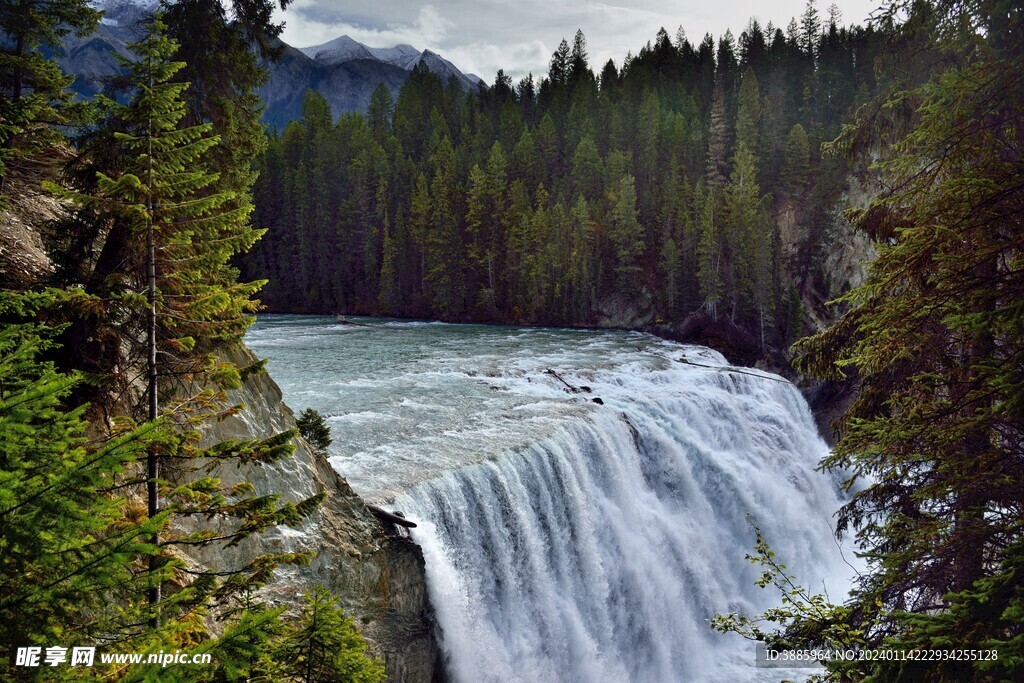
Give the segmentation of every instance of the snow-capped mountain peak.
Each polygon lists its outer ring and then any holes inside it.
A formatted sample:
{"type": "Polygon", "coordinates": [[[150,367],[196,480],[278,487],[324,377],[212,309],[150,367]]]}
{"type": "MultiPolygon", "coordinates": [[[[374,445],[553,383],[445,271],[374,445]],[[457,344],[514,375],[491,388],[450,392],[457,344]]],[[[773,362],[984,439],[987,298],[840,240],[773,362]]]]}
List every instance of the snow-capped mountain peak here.
{"type": "Polygon", "coordinates": [[[395,65],[407,70],[411,70],[410,63],[414,63],[418,58],[421,52],[416,48],[407,44],[400,44],[390,48],[369,48],[369,51],[378,59],[387,63],[395,65]]]}
{"type": "Polygon", "coordinates": [[[100,21],[102,25],[110,27],[128,27],[141,19],[150,15],[159,5],[159,0],[93,0],[89,3],[96,9],[104,13],[100,21]]]}
{"type": "Polygon", "coordinates": [[[375,57],[367,47],[346,35],[344,35],[323,44],[299,49],[302,53],[319,62],[330,65],[339,64],[358,59],[374,59],[375,57]]]}
{"type": "Polygon", "coordinates": [[[467,88],[475,87],[482,79],[465,76],[456,66],[436,53],[428,49],[420,51],[412,45],[401,44],[388,48],[372,48],[344,35],[325,43],[309,47],[298,48],[299,52],[319,64],[333,67],[358,60],[372,60],[400,68],[406,71],[411,71],[422,63],[445,82],[453,75],[467,88]]]}

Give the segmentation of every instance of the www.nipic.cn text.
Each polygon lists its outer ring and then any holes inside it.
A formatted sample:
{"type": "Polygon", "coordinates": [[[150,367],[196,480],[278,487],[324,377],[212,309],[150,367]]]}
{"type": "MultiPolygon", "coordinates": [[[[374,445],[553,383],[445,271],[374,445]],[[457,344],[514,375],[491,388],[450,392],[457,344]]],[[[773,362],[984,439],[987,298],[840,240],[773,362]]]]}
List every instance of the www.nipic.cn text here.
{"type": "Polygon", "coordinates": [[[31,646],[16,648],[15,665],[19,667],[55,667],[65,665],[73,667],[81,666],[90,667],[96,665],[152,664],[164,667],[171,665],[198,665],[211,664],[212,656],[208,653],[191,654],[177,649],[173,652],[139,653],[100,653],[97,658],[96,647],[49,647],[31,646]]]}

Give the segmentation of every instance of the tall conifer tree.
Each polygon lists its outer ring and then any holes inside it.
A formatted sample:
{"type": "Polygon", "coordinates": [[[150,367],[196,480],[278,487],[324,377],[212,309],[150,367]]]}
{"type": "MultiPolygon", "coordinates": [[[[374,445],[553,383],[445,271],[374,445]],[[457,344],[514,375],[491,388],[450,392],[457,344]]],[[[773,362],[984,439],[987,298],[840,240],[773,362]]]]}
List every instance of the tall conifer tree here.
{"type": "MultiPolygon", "coordinates": [[[[129,315],[144,305],[146,324],[122,324],[121,333],[131,336],[146,329],[145,362],[149,379],[146,410],[136,416],[151,421],[164,416],[176,424],[177,433],[149,449],[146,483],[149,518],[156,519],[166,510],[185,515],[221,513],[237,521],[234,528],[178,534],[172,537],[154,536],[151,543],[162,548],[234,542],[279,523],[294,523],[318,505],[321,495],[296,504],[277,505],[278,496],[253,496],[250,483],[222,487],[215,478],[196,475],[208,472],[207,464],[238,458],[265,463],[292,454],[291,431],[262,441],[225,442],[204,450],[197,445],[201,435],[195,428],[226,407],[224,389],[239,387],[243,372],[259,371],[259,367],[242,369],[217,359],[214,352],[238,341],[251,323],[252,295],[261,283],[236,283],[229,258],[250,246],[261,233],[248,226],[248,208],[231,205],[234,194],[204,192],[217,178],[203,163],[219,139],[210,135],[210,124],[180,127],[185,110],[180,94],[188,85],[168,81],[181,65],[170,60],[176,46],[162,34],[163,24],[156,16],[143,39],[132,47],[138,59],[126,64],[138,88],[127,105],[109,101],[110,123],[120,129],[112,136],[122,149],[128,163],[113,176],[98,172],[98,194],[92,195],[51,186],[51,190],[79,204],[83,210],[106,214],[136,239],[122,245],[128,285],[115,296],[129,315]],[[173,487],[160,473],[160,462],[172,457],[179,480],[173,487]],[[141,237],[146,250],[137,248],[141,237]]],[[[265,581],[278,558],[269,556],[257,559],[222,585],[209,576],[190,593],[178,594],[171,600],[161,597],[159,579],[150,589],[151,618],[156,625],[162,613],[186,610],[214,596],[240,589],[246,577],[256,583],[265,581]]],[[[160,579],[159,566],[180,564],[166,553],[151,560],[151,574],[160,579]]]]}
{"type": "Polygon", "coordinates": [[[614,247],[616,259],[614,268],[617,278],[617,285],[622,291],[632,294],[637,292],[640,288],[638,277],[641,272],[640,259],[644,252],[643,229],[638,220],[636,203],[637,197],[634,177],[627,174],[620,179],[617,191],[618,197],[611,214],[610,238],[614,247]]]}
{"type": "MultiPolygon", "coordinates": [[[[112,495],[123,475],[145,456],[146,444],[166,437],[157,423],[124,432],[98,446],[86,439],[85,405],[70,411],[62,405],[81,376],[58,373],[41,355],[54,349],[60,328],[42,323],[60,307],[92,305],[81,293],[50,291],[17,295],[11,292],[0,293],[0,458],[0,635],[6,643],[32,645],[68,644],[68,636],[78,644],[89,644],[95,637],[123,637],[135,617],[131,590],[141,591],[153,577],[137,570],[136,561],[157,552],[149,539],[165,521],[156,517],[137,524],[126,521],[121,509],[129,504],[123,494],[112,495]],[[121,599],[119,610],[106,610],[105,601],[115,594],[121,599]]],[[[13,679],[19,671],[9,668],[10,658],[0,661],[0,678],[13,679]]]]}
{"type": "Polygon", "coordinates": [[[721,249],[718,233],[715,190],[711,188],[699,203],[701,208],[699,222],[700,235],[697,247],[697,275],[702,306],[713,320],[718,319],[718,306],[722,298],[721,249]]]}

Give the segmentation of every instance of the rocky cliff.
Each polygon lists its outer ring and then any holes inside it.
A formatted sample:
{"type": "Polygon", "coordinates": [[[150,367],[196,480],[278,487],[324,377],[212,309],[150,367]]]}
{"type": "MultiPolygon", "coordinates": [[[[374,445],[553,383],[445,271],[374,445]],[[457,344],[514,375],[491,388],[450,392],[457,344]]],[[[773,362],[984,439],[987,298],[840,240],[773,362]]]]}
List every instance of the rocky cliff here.
{"type": "MultiPolygon", "coordinates": [[[[867,171],[850,173],[832,209],[825,218],[817,268],[822,277],[805,277],[797,281],[801,299],[805,333],[815,333],[825,330],[844,310],[829,303],[865,281],[868,264],[876,258],[876,247],[865,233],[857,230],[847,217],[848,211],[865,210],[883,189],[867,171]]],[[[831,444],[836,440],[838,422],[858,393],[859,385],[856,377],[839,382],[813,380],[790,373],[802,391],[815,416],[821,435],[831,444]]],[[[781,257],[789,265],[795,260],[800,246],[810,242],[811,224],[801,214],[798,207],[791,203],[783,203],[776,215],[783,252],[781,257]]]]}
{"type": "MultiPolygon", "coordinates": [[[[384,658],[390,681],[426,683],[441,679],[439,652],[433,636],[431,613],[426,591],[423,557],[418,546],[395,529],[387,529],[375,519],[344,479],[335,472],[325,457],[317,453],[302,439],[298,437],[294,456],[270,465],[223,468],[217,473],[226,484],[250,480],[258,494],[278,494],[294,503],[322,491],[328,494],[320,509],[299,528],[277,527],[228,551],[212,547],[194,554],[193,559],[212,567],[235,567],[264,552],[313,552],[316,556],[308,566],[280,568],[276,580],[265,589],[265,598],[274,603],[300,603],[302,594],[315,584],[322,584],[340,597],[347,614],[353,615],[375,654],[384,658]]],[[[205,437],[211,443],[226,439],[258,438],[296,428],[293,413],[283,401],[280,389],[267,373],[251,376],[241,389],[230,393],[232,402],[245,404],[246,410],[209,427],[205,437]]],[[[226,354],[224,359],[245,367],[257,359],[244,345],[226,354]]]]}

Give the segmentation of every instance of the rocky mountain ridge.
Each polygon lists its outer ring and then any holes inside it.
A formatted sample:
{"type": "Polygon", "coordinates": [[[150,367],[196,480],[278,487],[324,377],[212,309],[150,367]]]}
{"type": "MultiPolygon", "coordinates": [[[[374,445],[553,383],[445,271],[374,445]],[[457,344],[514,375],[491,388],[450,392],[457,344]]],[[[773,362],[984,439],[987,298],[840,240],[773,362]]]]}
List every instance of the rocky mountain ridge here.
{"type": "MultiPolygon", "coordinates": [[[[259,91],[267,106],[263,121],[270,126],[283,127],[287,122],[301,116],[303,98],[307,90],[315,90],[326,98],[335,116],[348,112],[365,111],[374,89],[383,82],[395,98],[413,69],[422,64],[446,82],[453,77],[466,91],[476,89],[483,80],[472,74],[465,74],[447,59],[430,50],[420,50],[406,43],[387,48],[369,47],[345,35],[321,45],[298,49],[280,41],[283,51],[280,60],[267,64],[270,79],[259,91]]],[[[99,0],[93,5],[104,12],[97,30],[88,36],[67,35],[54,56],[64,72],[76,76],[72,89],[85,99],[102,91],[109,80],[121,70],[119,59],[131,56],[126,46],[141,36],[140,25],[158,4],[147,0],[99,0]]]]}

